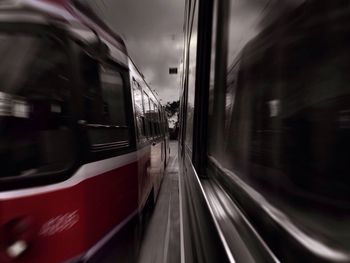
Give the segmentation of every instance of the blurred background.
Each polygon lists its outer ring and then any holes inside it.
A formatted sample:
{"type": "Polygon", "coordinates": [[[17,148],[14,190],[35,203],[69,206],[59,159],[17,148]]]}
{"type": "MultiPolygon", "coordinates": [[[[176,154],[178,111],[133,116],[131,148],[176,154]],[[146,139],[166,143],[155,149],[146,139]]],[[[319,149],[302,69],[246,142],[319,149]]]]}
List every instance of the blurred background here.
{"type": "Polygon", "coordinates": [[[97,263],[130,262],[152,263],[273,262],[350,262],[350,180],[348,167],[350,142],[350,2],[346,0],[154,0],[143,1],[86,0],[0,0],[0,214],[0,263],[32,262],[97,263]]]}

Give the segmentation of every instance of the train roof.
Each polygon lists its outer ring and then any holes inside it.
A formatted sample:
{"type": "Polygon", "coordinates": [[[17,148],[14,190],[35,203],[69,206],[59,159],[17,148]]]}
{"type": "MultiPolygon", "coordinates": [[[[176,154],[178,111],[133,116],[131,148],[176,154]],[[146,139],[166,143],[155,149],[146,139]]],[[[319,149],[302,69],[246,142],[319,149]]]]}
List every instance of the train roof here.
{"type": "MultiPolygon", "coordinates": [[[[0,13],[9,13],[16,14],[16,18],[20,18],[20,15],[27,18],[31,15],[44,18],[51,21],[53,20],[64,24],[68,27],[72,27],[79,26],[98,34],[99,37],[104,39],[126,55],[127,55],[127,51],[126,46],[122,38],[112,30],[99,18],[94,13],[85,2],[77,0],[0,0],[0,13]]],[[[38,21],[38,19],[33,19],[33,20],[38,21]]]]}

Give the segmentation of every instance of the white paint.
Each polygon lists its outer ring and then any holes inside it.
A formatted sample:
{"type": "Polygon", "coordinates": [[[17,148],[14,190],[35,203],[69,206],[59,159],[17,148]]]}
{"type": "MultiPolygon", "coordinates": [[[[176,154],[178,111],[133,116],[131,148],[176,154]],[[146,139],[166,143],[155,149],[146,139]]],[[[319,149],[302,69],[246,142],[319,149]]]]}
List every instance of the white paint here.
{"type": "Polygon", "coordinates": [[[35,187],[27,189],[14,190],[2,192],[0,194],[0,201],[37,195],[44,194],[55,191],[57,191],[73,187],[84,181],[89,179],[100,175],[107,172],[121,167],[137,161],[137,152],[133,152],[128,154],[127,154],[103,160],[86,164],[80,167],[76,173],[72,177],[65,181],[51,185],[35,187]]]}
{"type": "Polygon", "coordinates": [[[79,222],[79,217],[78,210],[75,210],[75,211],[62,214],[50,219],[45,223],[42,226],[40,230],[39,235],[44,236],[51,236],[62,232],[70,229],[79,222]]]}

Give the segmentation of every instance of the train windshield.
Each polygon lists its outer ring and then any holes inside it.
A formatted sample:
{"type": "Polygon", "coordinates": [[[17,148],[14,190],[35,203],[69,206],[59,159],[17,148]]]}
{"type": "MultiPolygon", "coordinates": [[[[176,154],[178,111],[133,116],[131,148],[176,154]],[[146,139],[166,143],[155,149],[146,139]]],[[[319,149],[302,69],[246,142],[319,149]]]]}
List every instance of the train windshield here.
{"type": "Polygon", "coordinates": [[[71,162],[73,153],[73,146],[72,133],[70,128],[70,91],[69,60],[62,44],[47,35],[33,35],[21,33],[3,32],[0,35],[0,52],[1,56],[0,69],[0,142],[1,178],[17,176],[28,176],[51,173],[65,170],[71,162]]]}

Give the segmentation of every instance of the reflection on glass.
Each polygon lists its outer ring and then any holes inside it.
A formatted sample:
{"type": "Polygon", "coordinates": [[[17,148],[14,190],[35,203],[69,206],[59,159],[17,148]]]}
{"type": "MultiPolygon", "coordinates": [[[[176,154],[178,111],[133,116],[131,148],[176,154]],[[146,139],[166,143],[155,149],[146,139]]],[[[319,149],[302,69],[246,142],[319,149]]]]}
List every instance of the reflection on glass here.
{"type": "Polygon", "coordinates": [[[0,50],[2,61],[0,68],[0,158],[2,162],[2,170],[1,177],[16,176],[16,175],[27,176],[32,174],[58,172],[64,169],[72,163],[73,153],[72,133],[70,129],[70,90],[69,61],[62,46],[57,42],[49,37],[32,35],[21,33],[4,33],[0,34],[0,50]]]}
{"type": "Polygon", "coordinates": [[[188,84],[188,89],[187,110],[186,115],[187,113],[186,130],[186,139],[185,143],[191,150],[192,148],[193,126],[194,105],[195,89],[196,62],[197,53],[196,55],[197,47],[197,35],[198,13],[198,1],[195,1],[191,7],[193,11],[194,9],[194,14],[193,21],[191,21],[191,25],[188,37],[189,43],[189,51],[188,84]]]}
{"type": "Polygon", "coordinates": [[[101,75],[102,93],[104,101],[105,109],[105,114],[106,122],[110,124],[121,126],[126,126],[126,117],[124,101],[124,89],[123,80],[121,75],[118,71],[111,69],[105,68],[101,68],[101,75]]]}
{"type": "Polygon", "coordinates": [[[349,151],[350,147],[350,26],[350,7],[348,1],[259,1],[249,0],[247,1],[231,1],[228,28],[228,45],[226,86],[221,88],[225,90],[225,112],[224,135],[220,140],[220,151],[209,153],[223,165],[252,186],[288,215],[292,217],[313,235],[330,240],[345,250],[349,250],[349,227],[345,224],[348,214],[350,191],[350,180],[348,175],[350,159],[349,151]],[[341,217],[334,217],[327,209],[336,210],[341,217]],[[315,220],[316,214],[319,220],[315,220]]]}

